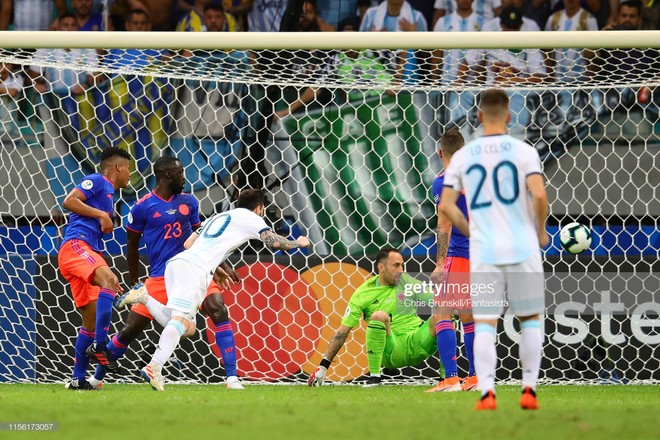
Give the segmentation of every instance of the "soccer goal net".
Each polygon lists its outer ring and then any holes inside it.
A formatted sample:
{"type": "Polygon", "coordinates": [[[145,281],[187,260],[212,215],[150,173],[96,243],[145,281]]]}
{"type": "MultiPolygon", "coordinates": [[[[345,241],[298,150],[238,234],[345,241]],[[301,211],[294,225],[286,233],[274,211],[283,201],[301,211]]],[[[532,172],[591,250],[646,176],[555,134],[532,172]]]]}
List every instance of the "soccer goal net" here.
{"type": "MultiPolygon", "coordinates": [[[[57,271],[57,255],[67,214],[60,208],[64,197],[83,175],[96,171],[100,151],[112,145],[127,149],[135,159],[131,184],[116,197],[116,230],[105,238],[106,258],[127,284],[125,222],[130,206],[154,186],[152,163],[161,155],[175,155],[184,164],[188,190],[198,198],[203,217],[229,207],[242,187],[266,187],[269,196],[268,217],[276,232],[293,237],[309,235],[314,251],[272,255],[257,244],[237,252],[231,260],[244,282],[223,294],[236,335],[239,376],[269,382],[300,382],[314,370],[339,326],[352,292],[374,273],[373,256],[385,245],[403,250],[408,271],[423,280],[435,268],[435,207],[431,194],[432,181],[443,169],[437,153],[439,139],[448,129],[458,128],[468,141],[481,133],[476,111],[480,91],[496,86],[507,89],[511,103],[510,133],[536,146],[542,159],[549,193],[551,246],[544,250],[547,308],[542,378],[548,381],[602,381],[606,383],[660,379],[660,305],[657,300],[660,244],[660,124],[657,117],[660,100],[659,32],[464,33],[458,39],[447,33],[222,34],[80,33],[53,32],[1,34],[0,113],[0,213],[0,381],[61,381],[70,375],[76,334],[81,323],[67,286],[57,271]],[[590,249],[577,257],[560,251],[557,229],[574,220],[590,226],[594,239],[590,249]]],[[[184,341],[166,368],[167,378],[201,383],[222,381],[224,373],[214,338],[200,314],[197,335],[184,341]]],[[[332,382],[351,382],[367,374],[364,324],[354,329],[327,375],[332,382]]],[[[499,327],[499,380],[519,380],[517,321],[507,315],[499,327]]],[[[134,342],[120,364],[136,373],[152,354],[160,328],[154,328],[134,342]]],[[[385,372],[392,380],[433,381],[439,379],[437,354],[421,364],[385,372]]],[[[111,334],[121,328],[127,311],[115,311],[111,334]]],[[[459,324],[459,368],[467,368],[459,324]]]]}

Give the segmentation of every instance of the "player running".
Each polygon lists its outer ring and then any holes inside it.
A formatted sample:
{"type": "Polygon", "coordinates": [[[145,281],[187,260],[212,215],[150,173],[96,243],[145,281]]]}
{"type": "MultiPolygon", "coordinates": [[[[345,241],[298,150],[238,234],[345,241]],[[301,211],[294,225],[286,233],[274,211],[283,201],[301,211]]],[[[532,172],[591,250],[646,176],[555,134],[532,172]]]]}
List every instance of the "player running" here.
{"type": "MultiPolygon", "coordinates": [[[[237,208],[223,213],[217,213],[205,221],[200,228],[188,238],[184,244],[186,250],[171,258],[166,264],[164,276],[168,300],[166,307],[161,308],[164,318],[168,321],[162,332],[155,352],[149,364],[139,372],[154,390],[164,391],[162,367],[171,356],[182,337],[190,336],[195,330],[195,316],[206,295],[208,286],[217,267],[235,250],[252,239],[260,239],[272,250],[288,250],[309,246],[311,242],[305,237],[300,237],[294,242],[274,233],[266,224],[263,219],[265,211],[263,191],[259,190],[245,190],[238,195],[237,208]]],[[[126,302],[133,302],[128,297],[126,302]]]]}
{"type": "Polygon", "coordinates": [[[545,308],[543,268],[540,249],[550,242],[545,227],[548,205],[539,155],[533,147],[506,134],[506,125],[510,119],[509,98],[503,90],[492,89],[482,92],[478,116],[483,125],[483,136],[476,139],[455,153],[446,171],[440,209],[463,234],[470,237],[471,284],[476,287],[478,293],[472,300],[475,323],[475,364],[481,398],[476,407],[477,410],[496,410],[495,384],[496,354],[496,327],[505,305],[505,290],[509,308],[519,319],[521,328],[520,359],[523,372],[520,405],[522,409],[537,409],[536,388],[542,356],[543,328],[540,317],[545,308]],[[456,202],[464,189],[470,213],[470,224],[456,202]]]}
{"type": "MultiPolygon", "coordinates": [[[[139,283],[139,245],[141,237],[145,239],[149,260],[149,277],[145,282],[144,289],[134,288],[129,293],[132,299],[141,303],[133,305],[123,328],[118,334],[114,335],[108,345],[108,349],[113,359],[120,359],[125,353],[130,343],[139,336],[154,318],[164,327],[169,320],[161,310],[167,299],[164,278],[164,272],[166,261],[183,250],[185,241],[200,224],[198,202],[192,194],[183,193],[185,182],[184,170],[180,161],[173,157],[165,156],[156,160],[153,166],[156,182],[154,189],[148,194],[140,199],[130,210],[127,227],[127,255],[129,274],[132,283],[139,283]]],[[[227,310],[217,283],[213,280],[208,286],[207,295],[202,304],[202,309],[213,321],[216,341],[221,353],[227,377],[226,385],[228,389],[243,389],[236,372],[236,353],[233,330],[230,323],[227,310]]],[[[89,382],[94,386],[99,387],[106,373],[98,367],[89,382]]],[[[126,298],[120,298],[118,307],[127,305],[126,298]]],[[[236,273],[226,268],[234,277],[236,273]]]]}

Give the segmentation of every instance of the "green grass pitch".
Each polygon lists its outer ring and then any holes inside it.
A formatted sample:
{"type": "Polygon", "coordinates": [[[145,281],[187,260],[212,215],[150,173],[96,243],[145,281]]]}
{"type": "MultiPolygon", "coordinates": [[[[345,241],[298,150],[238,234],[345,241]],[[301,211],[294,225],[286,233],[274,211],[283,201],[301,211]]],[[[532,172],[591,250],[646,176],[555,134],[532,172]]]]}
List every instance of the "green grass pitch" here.
{"type": "Polygon", "coordinates": [[[651,385],[599,386],[543,386],[538,390],[540,411],[522,411],[518,406],[519,386],[498,386],[498,409],[493,412],[477,412],[473,410],[478,394],[474,392],[424,394],[425,387],[387,385],[370,389],[351,386],[326,386],[319,388],[300,386],[271,386],[247,385],[245,391],[230,391],[221,386],[187,385],[167,385],[164,393],[155,393],[146,385],[108,384],[99,392],[67,391],[60,385],[0,384],[0,422],[59,422],[59,430],[55,432],[0,432],[0,438],[87,439],[91,440],[112,439],[261,439],[359,440],[374,439],[542,439],[658,439],[660,431],[656,423],[660,408],[660,388],[651,385]]]}

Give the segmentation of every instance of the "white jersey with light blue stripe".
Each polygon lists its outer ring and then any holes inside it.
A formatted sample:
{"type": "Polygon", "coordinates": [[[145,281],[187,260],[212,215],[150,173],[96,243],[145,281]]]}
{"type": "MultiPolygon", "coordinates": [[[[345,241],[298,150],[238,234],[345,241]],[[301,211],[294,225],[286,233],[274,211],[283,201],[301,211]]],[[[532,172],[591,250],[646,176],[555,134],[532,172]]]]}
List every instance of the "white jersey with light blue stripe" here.
{"type": "Polygon", "coordinates": [[[201,228],[197,231],[199,235],[191,247],[170,259],[168,263],[174,260],[182,259],[190,262],[210,272],[214,272],[216,267],[220,264],[235,250],[252,239],[259,239],[262,231],[270,230],[263,218],[252,211],[242,208],[239,208],[215,214],[202,223],[201,228]]]}
{"type": "Polygon", "coordinates": [[[537,150],[528,144],[507,135],[482,136],[469,143],[455,153],[445,173],[444,185],[465,193],[470,217],[470,254],[471,260],[493,265],[515,264],[525,261],[533,251],[538,252],[539,246],[535,216],[526,183],[527,176],[542,172],[540,159],[537,150]]]}
{"type": "MultiPolygon", "coordinates": [[[[476,14],[481,16],[488,20],[494,18],[494,10],[501,6],[501,0],[475,0],[472,5],[472,8],[476,14]]],[[[444,10],[446,15],[455,12],[457,9],[456,0],[436,0],[434,4],[434,8],[444,10]]]]}
{"type": "MultiPolygon", "coordinates": [[[[433,30],[435,32],[476,32],[481,31],[485,23],[485,18],[474,12],[466,18],[462,17],[456,12],[441,17],[437,22],[433,30]]],[[[461,61],[465,58],[469,51],[456,49],[445,51],[443,58],[443,74],[442,78],[444,84],[448,84],[456,80],[458,71],[461,61]]]]}

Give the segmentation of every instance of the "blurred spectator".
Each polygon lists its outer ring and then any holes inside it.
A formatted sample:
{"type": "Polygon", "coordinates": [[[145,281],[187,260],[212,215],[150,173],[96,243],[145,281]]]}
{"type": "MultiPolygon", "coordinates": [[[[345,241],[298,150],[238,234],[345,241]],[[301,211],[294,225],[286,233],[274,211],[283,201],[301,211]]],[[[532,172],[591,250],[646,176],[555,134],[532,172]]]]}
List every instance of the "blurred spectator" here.
{"type": "MultiPolygon", "coordinates": [[[[414,10],[406,0],[386,0],[378,6],[369,8],[365,14],[360,27],[360,31],[427,31],[427,22],[419,11],[414,10]]],[[[417,82],[418,76],[417,60],[414,51],[380,51],[380,56],[389,60],[390,67],[395,73],[396,79],[408,84],[417,82]]]]}
{"type": "MultiPolygon", "coordinates": [[[[50,91],[60,96],[77,95],[84,93],[87,88],[95,83],[95,76],[87,72],[82,72],[71,69],[63,68],[63,66],[83,66],[90,67],[98,65],[98,55],[94,49],[68,49],[58,48],[56,49],[38,49],[35,54],[33,60],[45,63],[55,63],[60,67],[49,67],[45,68],[35,65],[30,67],[28,74],[35,80],[35,89],[42,93],[50,91]]],[[[58,20],[58,31],[78,31],[79,27],[75,15],[66,12],[58,20]]]]}
{"type": "MultiPolygon", "coordinates": [[[[641,49],[604,49],[599,52],[598,60],[599,68],[596,77],[597,81],[605,81],[618,84],[640,83],[650,81],[656,81],[660,76],[660,54],[657,48],[641,49]]],[[[643,87],[639,89],[625,88],[604,88],[605,103],[609,109],[628,109],[637,101],[636,96],[641,91],[639,102],[648,103],[649,97],[642,96],[651,89],[643,87]]],[[[636,0],[627,0],[619,4],[617,23],[606,26],[606,30],[638,30],[641,25],[641,16],[642,4],[636,0]]]]}
{"type": "Polygon", "coordinates": [[[336,29],[343,20],[352,18],[357,16],[358,6],[358,0],[317,0],[317,13],[319,17],[331,26],[336,29]]]}
{"type": "MultiPolygon", "coordinates": [[[[127,66],[133,68],[137,68],[146,67],[163,58],[167,52],[163,50],[149,49],[111,49],[104,61],[111,68],[116,69],[127,66]]],[[[149,15],[143,9],[134,9],[129,12],[124,21],[124,27],[126,31],[139,32],[146,32],[151,31],[151,23],[149,15]]]]}
{"type": "MultiPolygon", "coordinates": [[[[443,16],[437,21],[433,30],[435,32],[458,32],[481,31],[485,21],[484,17],[477,14],[472,8],[473,0],[457,0],[457,7],[456,11],[443,16]]],[[[435,80],[438,76],[438,71],[442,72],[442,80],[443,84],[450,84],[455,80],[457,75],[459,66],[467,51],[463,50],[454,49],[447,51],[439,50],[433,51],[433,64],[435,68],[432,78],[435,80]]]]}
{"type": "Polygon", "coordinates": [[[386,0],[378,6],[372,7],[367,10],[361,24],[360,31],[428,31],[427,23],[422,14],[418,11],[412,8],[410,4],[404,0],[386,0]]]}
{"type": "Polygon", "coordinates": [[[641,0],[642,4],[641,21],[641,30],[660,30],[660,0],[641,0]]]}
{"type": "Polygon", "coordinates": [[[236,19],[238,31],[243,31],[247,30],[247,15],[250,10],[252,6],[252,0],[222,0],[222,3],[224,11],[232,16],[236,19]]]}
{"type": "Polygon", "coordinates": [[[601,30],[639,30],[641,25],[641,3],[636,0],[628,0],[620,3],[618,6],[618,10],[617,19],[614,23],[610,23],[601,30]]]}
{"type": "MultiPolygon", "coordinates": [[[[523,14],[522,19],[522,25],[520,31],[540,31],[539,25],[531,18],[526,17],[522,7],[523,1],[521,0],[502,0],[501,5],[503,9],[509,7],[514,7],[521,10],[523,14]]],[[[501,21],[500,16],[486,22],[482,29],[485,32],[497,32],[502,30],[500,23],[501,21]]]]}
{"type": "Polygon", "coordinates": [[[302,9],[298,23],[299,31],[307,32],[328,31],[336,31],[335,27],[328,24],[317,15],[316,4],[316,0],[305,0],[302,5],[302,9]]]}
{"type": "MultiPolygon", "coordinates": [[[[551,13],[551,7],[550,0],[522,0],[520,5],[515,5],[521,8],[524,17],[534,20],[537,26],[537,29],[540,30],[545,27],[547,20],[551,13]]],[[[525,29],[525,23],[523,23],[523,32],[525,29]]],[[[502,2],[502,7],[505,7],[504,2],[502,2]]]]}
{"type": "MultiPolygon", "coordinates": [[[[335,89],[337,94],[345,93],[344,99],[350,100],[358,100],[370,95],[377,95],[381,92],[372,88],[363,89],[349,88],[353,86],[367,86],[376,83],[382,86],[390,85],[394,79],[392,75],[378,57],[378,53],[368,50],[345,50],[334,53],[325,67],[318,82],[322,84],[331,83],[335,84],[339,83],[344,84],[347,88],[335,89]]],[[[307,87],[299,97],[286,108],[275,113],[276,118],[282,118],[297,111],[319,97],[320,93],[328,93],[328,89],[307,87]]],[[[339,32],[351,32],[356,31],[359,23],[356,17],[351,19],[343,20],[339,25],[339,32]]]]}
{"type": "Polygon", "coordinates": [[[92,12],[93,0],[71,0],[71,6],[75,17],[79,26],[79,31],[100,31],[105,30],[102,14],[92,12]]]}
{"type": "MultiPolygon", "coordinates": [[[[490,20],[498,16],[501,9],[500,0],[475,0],[472,8],[478,15],[483,16],[486,20],[490,20]]],[[[453,13],[457,8],[456,0],[435,0],[434,6],[435,10],[433,21],[433,27],[439,18],[445,15],[453,13]]]]}
{"type": "MultiPolygon", "coordinates": [[[[176,27],[176,31],[196,32],[205,31],[204,16],[207,6],[211,5],[212,0],[196,0],[192,10],[187,14],[183,16],[176,27]]],[[[216,3],[214,11],[209,10],[209,13],[214,14],[219,11],[220,11],[223,16],[223,24],[227,31],[233,32],[237,30],[237,24],[235,19],[229,14],[224,11],[221,5],[217,4],[216,3]]]]}
{"type": "Polygon", "coordinates": [[[284,12],[287,7],[287,0],[252,0],[252,7],[248,15],[248,30],[254,32],[278,32],[280,29],[280,25],[284,12]]]}
{"type": "Polygon", "coordinates": [[[21,116],[18,113],[18,109],[16,96],[23,91],[24,81],[23,76],[17,75],[13,72],[13,65],[6,63],[0,63],[0,134],[7,134],[11,137],[15,137],[19,130],[17,122],[21,116]]]}
{"type": "MultiPolygon", "coordinates": [[[[464,83],[470,75],[475,83],[492,85],[497,84],[520,83],[537,83],[543,81],[546,74],[543,54],[540,49],[509,50],[505,49],[493,49],[489,50],[472,50],[468,52],[459,69],[457,82],[464,83]]],[[[503,32],[511,31],[516,32],[521,30],[523,23],[522,11],[518,8],[511,6],[502,9],[500,16],[500,26],[503,32]]]]}
{"type": "Polygon", "coordinates": [[[126,30],[123,26],[125,23],[125,18],[132,10],[142,10],[148,14],[150,23],[150,30],[161,31],[169,31],[173,30],[172,21],[173,6],[174,0],[109,0],[111,5],[111,13],[113,24],[113,28],[119,30],[126,30]]]}
{"type": "Polygon", "coordinates": [[[43,31],[48,30],[53,18],[54,11],[58,16],[66,13],[66,0],[1,0],[0,5],[0,30],[8,30],[9,26],[12,22],[12,11],[13,13],[13,29],[20,31],[43,31]]]}
{"type": "MultiPolygon", "coordinates": [[[[552,72],[552,76],[556,79],[566,82],[576,81],[582,79],[587,72],[587,61],[593,59],[594,55],[593,51],[574,49],[556,49],[548,59],[548,71],[552,72]]],[[[598,31],[598,26],[596,20],[590,12],[580,7],[580,0],[564,0],[566,7],[562,10],[556,12],[549,17],[545,27],[545,31],[598,31]]]]}
{"type": "Polygon", "coordinates": [[[433,29],[432,28],[433,20],[435,11],[434,6],[434,0],[407,0],[413,8],[421,13],[424,17],[427,23],[429,30],[433,29]]]}

